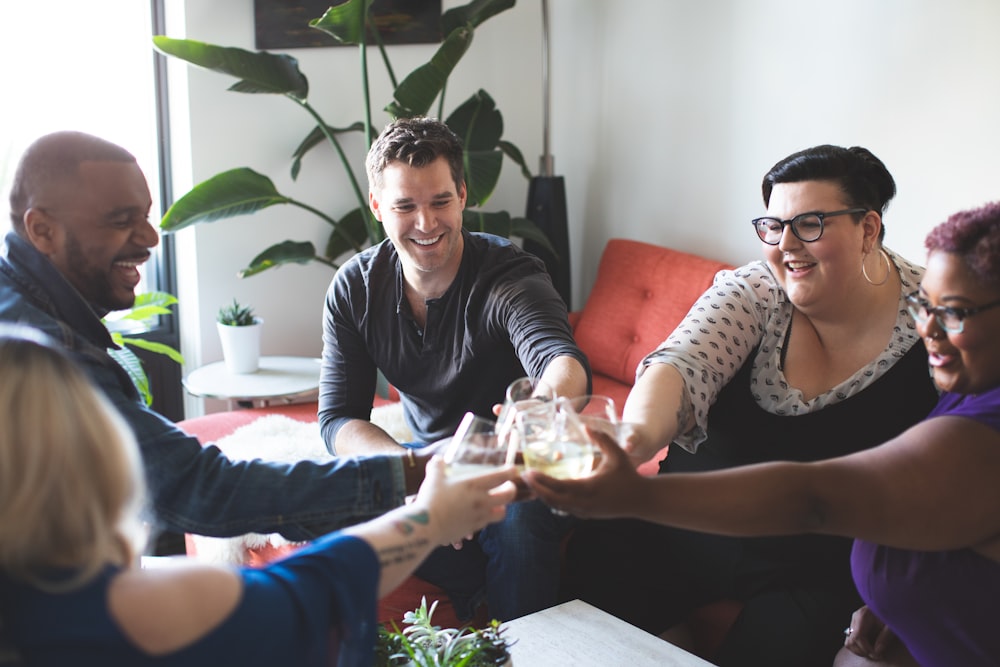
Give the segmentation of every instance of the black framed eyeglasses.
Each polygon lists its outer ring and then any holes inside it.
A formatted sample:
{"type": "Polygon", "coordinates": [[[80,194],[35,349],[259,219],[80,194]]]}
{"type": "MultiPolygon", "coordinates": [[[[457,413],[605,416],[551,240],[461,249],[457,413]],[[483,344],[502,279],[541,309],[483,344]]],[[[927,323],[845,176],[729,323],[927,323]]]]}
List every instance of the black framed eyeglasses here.
{"type": "Polygon", "coordinates": [[[913,292],[906,297],[907,308],[915,320],[921,324],[927,323],[932,316],[936,319],[938,326],[946,332],[956,334],[964,332],[964,319],[1000,305],[1000,300],[979,306],[966,308],[943,306],[931,307],[928,301],[920,296],[918,292],[913,292]]]}
{"type": "Polygon", "coordinates": [[[809,212],[800,214],[788,220],[783,220],[773,217],[760,217],[751,221],[761,241],[770,245],[779,245],[784,227],[788,224],[796,237],[803,242],[813,242],[819,240],[823,234],[825,218],[850,214],[866,213],[869,209],[865,208],[852,208],[830,212],[809,212]]]}

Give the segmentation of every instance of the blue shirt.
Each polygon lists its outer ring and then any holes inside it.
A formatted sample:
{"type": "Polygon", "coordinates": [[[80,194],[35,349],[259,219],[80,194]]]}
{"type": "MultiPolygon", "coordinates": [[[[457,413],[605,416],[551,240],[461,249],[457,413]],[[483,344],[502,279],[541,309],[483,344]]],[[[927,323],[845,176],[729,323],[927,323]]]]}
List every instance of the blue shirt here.
{"type": "Polygon", "coordinates": [[[217,626],[191,645],[154,658],[137,648],[123,633],[108,611],[107,590],[120,568],[110,566],[82,587],[69,592],[52,593],[0,576],[0,610],[9,621],[8,635],[28,664],[41,666],[120,667],[189,667],[227,665],[274,667],[278,665],[364,667],[372,664],[376,635],[376,594],[380,569],[373,549],[362,539],[334,534],[262,569],[241,569],[243,591],[235,610],[217,626]]]}
{"type": "Polygon", "coordinates": [[[31,245],[11,231],[0,254],[0,320],[31,325],[62,343],[132,428],[141,449],[155,522],[169,530],[223,537],[255,532],[280,534],[292,541],[308,540],[339,527],[371,518],[402,504],[406,494],[403,466],[398,457],[377,456],[339,459],[325,464],[302,462],[294,464],[230,461],[213,445],[205,446],[144,404],[127,374],[105,351],[115,345],[97,313],[48,260],[31,245]]]}

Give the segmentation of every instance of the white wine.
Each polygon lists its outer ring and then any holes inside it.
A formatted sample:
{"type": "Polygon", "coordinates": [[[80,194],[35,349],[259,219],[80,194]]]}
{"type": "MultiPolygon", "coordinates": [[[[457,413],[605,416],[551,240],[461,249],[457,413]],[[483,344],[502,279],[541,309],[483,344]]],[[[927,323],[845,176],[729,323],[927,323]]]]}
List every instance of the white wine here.
{"type": "Polygon", "coordinates": [[[445,470],[447,477],[454,479],[463,479],[497,471],[500,466],[486,463],[470,463],[460,462],[446,465],[445,470]]]}
{"type": "Polygon", "coordinates": [[[592,472],[594,460],[594,448],[589,442],[582,444],[570,442],[538,442],[530,444],[522,450],[526,468],[542,472],[554,478],[569,479],[584,477],[592,472]]]}

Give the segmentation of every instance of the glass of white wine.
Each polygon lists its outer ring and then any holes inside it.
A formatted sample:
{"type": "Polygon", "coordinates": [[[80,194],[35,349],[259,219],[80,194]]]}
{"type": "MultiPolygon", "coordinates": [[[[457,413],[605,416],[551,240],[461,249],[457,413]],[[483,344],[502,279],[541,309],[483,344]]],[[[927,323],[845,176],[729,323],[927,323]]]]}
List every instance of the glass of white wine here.
{"type": "Polygon", "coordinates": [[[570,399],[558,398],[551,403],[519,411],[516,418],[517,441],[526,468],[539,471],[556,478],[573,479],[587,476],[592,473],[595,456],[595,447],[587,435],[584,422],[574,408],[570,399]]]}
{"type": "Polygon", "coordinates": [[[496,431],[496,424],[491,420],[467,412],[443,453],[447,477],[458,479],[476,476],[514,463],[515,450],[505,442],[501,442],[496,431]]]}
{"type": "Polygon", "coordinates": [[[553,389],[540,379],[532,377],[521,377],[509,384],[506,390],[504,402],[497,420],[497,431],[502,441],[507,442],[517,450],[517,443],[511,441],[511,437],[515,435],[516,417],[519,411],[541,406],[554,400],[555,396],[553,389]]]}

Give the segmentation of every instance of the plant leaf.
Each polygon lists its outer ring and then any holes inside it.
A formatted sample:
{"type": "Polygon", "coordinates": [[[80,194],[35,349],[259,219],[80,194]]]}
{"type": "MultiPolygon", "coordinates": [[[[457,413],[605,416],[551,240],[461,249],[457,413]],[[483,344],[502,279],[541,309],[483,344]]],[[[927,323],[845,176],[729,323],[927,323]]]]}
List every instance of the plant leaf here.
{"type": "Polygon", "coordinates": [[[527,218],[521,217],[513,217],[511,221],[510,234],[519,237],[523,239],[532,241],[544,247],[556,257],[558,258],[558,254],[552,245],[550,240],[537,224],[527,218]]]}
{"type": "Polygon", "coordinates": [[[253,52],[233,47],[224,47],[193,40],[171,38],[161,35],[152,37],[155,47],[164,54],[176,57],[198,66],[241,79],[229,89],[237,92],[283,94],[300,101],[307,100],[309,90],[308,81],[299,69],[297,59],[288,55],[263,52],[253,52]]]}
{"type": "Polygon", "coordinates": [[[480,89],[448,116],[446,123],[452,130],[462,138],[463,146],[467,151],[482,150],[491,150],[497,147],[503,133],[503,121],[501,113],[497,110],[493,98],[484,90],[480,89]]]}
{"type": "MultiPolygon", "coordinates": [[[[106,351],[125,371],[135,386],[138,392],[147,406],[151,405],[153,399],[148,379],[141,362],[137,355],[127,347],[120,347],[116,349],[110,348],[106,351]]],[[[119,336],[115,342],[120,345],[123,339],[119,336]]],[[[116,338],[113,333],[112,338],[116,338]]]]}
{"type": "Polygon", "coordinates": [[[150,320],[157,316],[172,314],[168,307],[177,303],[176,297],[166,292],[152,291],[136,295],[133,306],[118,316],[119,320],[143,321],[150,320]]]}
{"type": "Polygon", "coordinates": [[[441,19],[442,33],[449,34],[456,28],[467,25],[477,27],[482,23],[493,16],[511,8],[515,5],[515,0],[474,0],[466,5],[450,9],[443,14],[441,19]]]}
{"type": "Polygon", "coordinates": [[[287,240],[268,248],[254,258],[248,267],[238,273],[239,278],[245,278],[282,265],[290,263],[305,264],[313,260],[321,261],[316,255],[315,246],[310,242],[296,242],[287,240]]]}
{"type": "Polygon", "coordinates": [[[473,37],[473,30],[469,27],[460,27],[450,32],[447,37],[429,62],[413,70],[399,85],[394,92],[394,101],[384,108],[395,118],[425,115],[442,89],[455,66],[469,48],[473,37]]]}
{"type": "Polygon", "coordinates": [[[325,32],[341,43],[357,45],[364,42],[366,35],[366,20],[368,9],[374,0],[348,0],[340,4],[329,7],[325,13],[320,18],[309,21],[309,26],[325,32]]]}
{"type": "Polygon", "coordinates": [[[253,213],[276,204],[289,203],[291,199],[279,193],[270,178],[244,167],[223,172],[199,184],[173,204],[161,220],[160,227],[167,232],[174,232],[201,221],[210,222],[215,220],[253,213]]]}
{"type": "Polygon", "coordinates": [[[164,355],[179,364],[184,364],[184,359],[180,352],[175,349],[171,346],[166,344],[141,338],[131,337],[122,337],[121,341],[126,345],[137,347],[155,353],[164,355]]]}
{"type": "Polygon", "coordinates": [[[498,182],[502,167],[503,154],[499,149],[489,151],[465,151],[465,169],[468,194],[468,206],[473,207],[482,206],[487,202],[498,182]]]}
{"type": "Polygon", "coordinates": [[[532,179],[532,174],[519,148],[513,144],[502,139],[498,144],[499,148],[511,159],[520,166],[522,175],[528,180],[532,179]]]}
{"type": "Polygon", "coordinates": [[[488,212],[479,210],[472,210],[466,209],[463,213],[463,226],[470,231],[488,233],[507,238],[509,238],[511,227],[511,216],[505,211],[488,212]]]}
{"type": "Polygon", "coordinates": [[[331,233],[325,249],[325,257],[334,262],[344,254],[356,252],[357,247],[362,247],[368,242],[368,231],[365,216],[360,208],[356,208],[343,217],[331,233]],[[345,234],[353,240],[344,239],[345,234]]]}
{"type": "MultiPolygon", "coordinates": [[[[319,126],[315,126],[295,150],[293,154],[293,161],[291,169],[291,175],[294,181],[297,178],[301,168],[301,161],[306,153],[318,144],[326,142],[326,137],[319,126]]],[[[340,134],[357,131],[364,132],[364,124],[359,121],[347,127],[341,128],[337,128],[327,125],[327,130],[332,134],[340,134]]]]}

